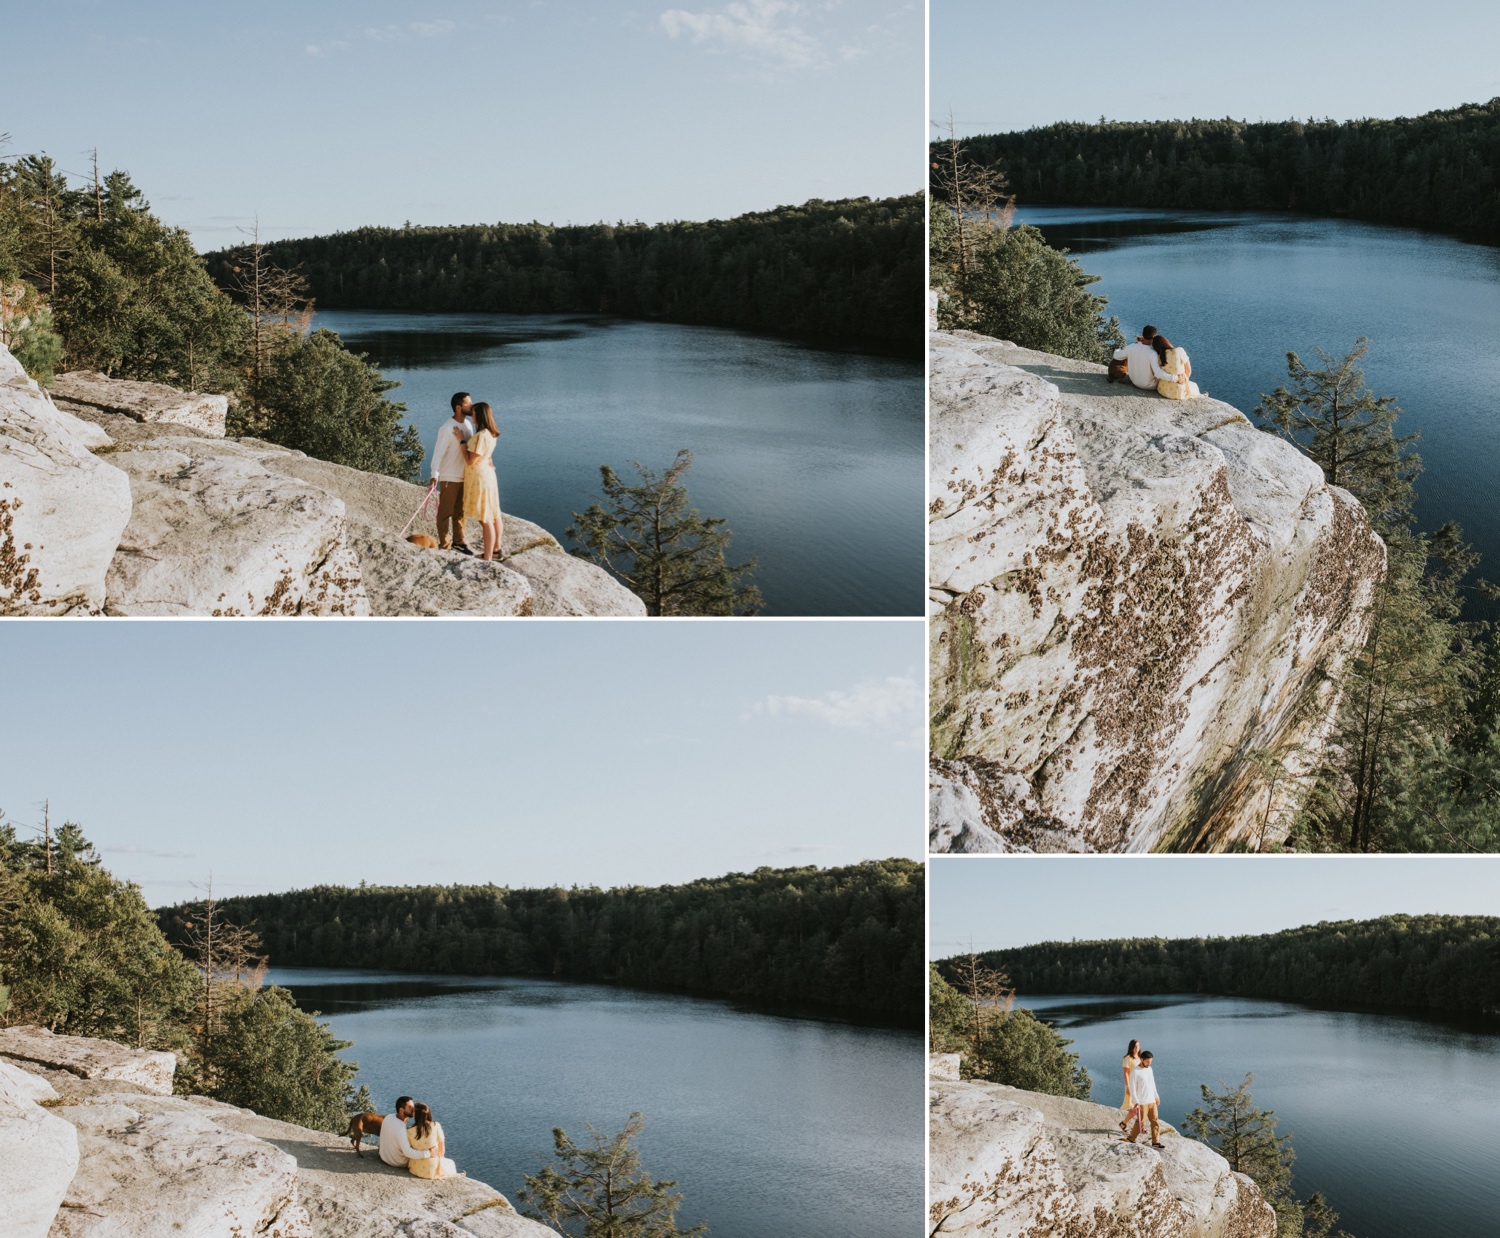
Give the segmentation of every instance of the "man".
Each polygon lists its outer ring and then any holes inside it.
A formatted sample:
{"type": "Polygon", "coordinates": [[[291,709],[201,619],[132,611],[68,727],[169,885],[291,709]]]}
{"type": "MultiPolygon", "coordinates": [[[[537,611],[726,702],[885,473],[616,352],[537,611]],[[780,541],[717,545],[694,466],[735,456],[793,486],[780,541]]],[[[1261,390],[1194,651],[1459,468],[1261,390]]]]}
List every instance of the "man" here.
{"type": "Polygon", "coordinates": [[[395,1112],[382,1120],[379,1138],[379,1156],[386,1164],[405,1169],[408,1161],[431,1158],[431,1151],[420,1151],[412,1148],[407,1133],[406,1123],[413,1115],[415,1107],[412,1098],[403,1095],[397,1099],[395,1112]]]}
{"type": "Polygon", "coordinates": [[[1128,380],[1133,386],[1143,389],[1154,389],[1158,380],[1173,380],[1174,376],[1164,370],[1151,342],[1157,334],[1157,329],[1152,325],[1147,325],[1133,343],[1115,351],[1107,373],[1107,382],[1124,382],[1128,380]]]}
{"type": "MultiPolygon", "coordinates": [[[[1153,1066],[1153,1054],[1149,1051],[1143,1051],[1140,1056],[1140,1064],[1132,1073],[1131,1098],[1137,1107],[1135,1123],[1125,1141],[1134,1143],[1143,1131],[1145,1120],[1149,1120],[1152,1147],[1158,1149],[1165,1147],[1160,1141],[1159,1104],[1160,1097],[1154,1081],[1153,1066]]],[[[382,1134],[382,1148],[384,1145],[384,1128],[382,1134]]]]}
{"type": "Polygon", "coordinates": [[[438,488],[437,537],[440,549],[472,555],[474,551],[466,545],[463,506],[464,459],[461,446],[474,434],[474,426],[468,416],[473,403],[468,392],[457,392],[451,398],[452,418],[440,428],[432,457],[431,478],[438,488]]]}

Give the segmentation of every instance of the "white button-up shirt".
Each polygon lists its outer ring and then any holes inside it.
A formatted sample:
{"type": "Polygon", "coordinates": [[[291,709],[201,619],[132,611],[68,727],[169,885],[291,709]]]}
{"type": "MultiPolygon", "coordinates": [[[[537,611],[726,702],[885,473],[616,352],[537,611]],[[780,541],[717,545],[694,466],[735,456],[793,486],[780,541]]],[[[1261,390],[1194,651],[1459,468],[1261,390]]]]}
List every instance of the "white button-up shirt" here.
{"type": "Polygon", "coordinates": [[[1133,385],[1139,388],[1153,388],[1158,380],[1172,381],[1175,377],[1162,368],[1155,349],[1148,344],[1136,342],[1113,352],[1114,359],[1126,361],[1128,375],[1133,385]]]}
{"type": "Polygon", "coordinates": [[[466,442],[474,433],[474,425],[467,418],[461,423],[450,417],[439,430],[431,461],[431,479],[441,482],[463,482],[465,463],[460,444],[460,440],[453,432],[455,428],[462,428],[462,442],[466,442]]]}
{"type": "Polygon", "coordinates": [[[408,1160],[425,1159],[430,1158],[430,1152],[415,1150],[410,1144],[405,1123],[401,1118],[391,1113],[382,1120],[379,1141],[379,1156],[385,1163],[398,1167],[405,1168],[408,1160]]]}

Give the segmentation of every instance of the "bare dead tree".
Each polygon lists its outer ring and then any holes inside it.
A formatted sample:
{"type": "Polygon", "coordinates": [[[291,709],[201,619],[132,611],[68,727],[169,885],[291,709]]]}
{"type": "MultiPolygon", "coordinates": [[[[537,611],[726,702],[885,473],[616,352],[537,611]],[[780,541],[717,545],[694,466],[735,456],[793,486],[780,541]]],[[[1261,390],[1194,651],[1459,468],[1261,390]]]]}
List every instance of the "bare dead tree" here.
{"type": "Polygon", "coordinates": [[[226,919],[221,903],[215,898],[211,875],[203,899],[186,906],[177,916],[183,952],[195,965],[200,975],[200,998],[201,1044],[206,1056],[207,1048],[219,1030],[225,1010],[241,992],[261,987],[267,970],[267,961],[262,943],[253,925],[236,925],[226,919]]]}
{"type": "Polygon", "coordinates": [[[258,413],[264,381],[269,370],[271,354],[279,335],[291,330],[305,331],[312,318],[314,302],[308,295],[307,281],[298,267],[286,269],[272,261],[268,245],[262,240],[257,216],[247,244],[239,248],[229,260],[229,281],[232,294],[244,305],[252,326],[249,372],[251,399],[258,413]]]}
{"type": "Polygon", "coordinates": [[[1005,973],[983,965],[979,955],[974,951],[971,943],[969,953],[958,961],[956,968],[956,988],[963,994],[969,1005],[971,1043],[976,1057],[993,1017],[1009,1011],[1014,1005],[1015,991],[1005,973]]]}
{"type": "Polygon", "coordinates": [[[933,199],[942,202],[954,215],[955,247],[954,265],[959,297],[967,302],[978,242],[984,234],[1011,226],[1014,209],[1014,196],[1008,192],[1008,180],[999,165],[982,165],[975,161],[957,134],[951,111],[946,123],[938,126],[943,135],[935,143],[931,168],[933,199]]]}

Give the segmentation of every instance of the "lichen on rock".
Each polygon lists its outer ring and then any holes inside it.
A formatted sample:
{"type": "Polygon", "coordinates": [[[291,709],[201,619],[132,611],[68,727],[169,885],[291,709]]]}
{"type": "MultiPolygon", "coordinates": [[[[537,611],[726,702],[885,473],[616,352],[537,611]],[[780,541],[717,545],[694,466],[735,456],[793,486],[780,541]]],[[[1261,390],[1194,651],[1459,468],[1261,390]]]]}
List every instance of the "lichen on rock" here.
{"type": "Polygon", "coordinates": [[[1103,381],[1105,369],[967,333],[933,333],[931,339],[930,559],[931,849],[939,851],[1121,851],[1258,848],[1282,841],[1285,798],[1296,777],[1267,778],[1267,757],[1293,775],[1311,766],[1333,720],[1338,671],[1364,638],[1368,603],[1385,566],[1384,548],[1356,499],[1324,482],[1320,469],[1291,445],[1259,430],[1234,408],[1209,398],[1178,402],[1103,381]]]}

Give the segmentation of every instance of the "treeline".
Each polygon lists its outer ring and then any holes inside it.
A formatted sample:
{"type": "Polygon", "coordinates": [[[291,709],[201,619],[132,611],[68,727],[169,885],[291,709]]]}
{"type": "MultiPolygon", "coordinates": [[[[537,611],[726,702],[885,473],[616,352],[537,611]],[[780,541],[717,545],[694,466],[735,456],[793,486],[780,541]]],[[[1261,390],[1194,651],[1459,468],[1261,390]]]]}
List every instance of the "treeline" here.
{"type": "MultiPolygon", "coordinates": [[[[322,308],[506,312],[585,312],[782,333],[814,340],[909,353],[919,352],[923,340],[924,202],[921,194],[896,198],[820,201],[707,222],[564,226],[537,223],[446,226],[369,227],[322,237],[276,242],[268,250],[278,266],[299,269],[322,308]]],[[[208,255],[209,269],[221,286],[230,286],[236,256],[226,252],[208,255]]]]}
{"type": "Polygon", "coordinates": [[[1499,98],[1411,118],[1249,123],[1230,119],[1146,122],[1061,123],[1025,131],[972,137],[963,144],[977,162],[1002,167],[1018,200],[1027,205],[1056,203],[1191,209],[1276,209],[1500,235],[1500,102],[1499,98]]]}
{"type": "MultiPolygon", "coordinates": [[[[1295,1001],[1344,1003],[1447,1014],[1500,1013],[1500,917],[1395,915],[1367,921],[1324,922],[1271,934],[1225,938],[1149,939],[1041,944],[980,955],[984,966],[1001,970],[1022,993],[1136,994],[1201,993],[1295,1001]]],[[[948,981],[957,982],[967,957],[944,960],[938,968],[948,981]]]]}
{"type": "MultiPolygon", "coordinates": [[[[225,916],[258,932],[273,964],[469,974],[521,974],[664,988],[706,995],[821,1006],[913,1023],[920,1022],[923,1005],[924,882],[921,863],[892,858],[838,869],[762,869],[674,886],[600,889],[516,889],[494,886],[321,888],[224,900],[225,916]]],[[[175,912],[159,913],[168,926],[175,912]]]]}

